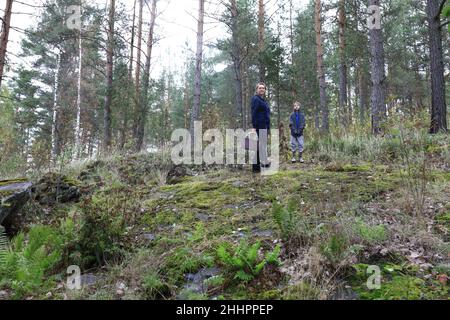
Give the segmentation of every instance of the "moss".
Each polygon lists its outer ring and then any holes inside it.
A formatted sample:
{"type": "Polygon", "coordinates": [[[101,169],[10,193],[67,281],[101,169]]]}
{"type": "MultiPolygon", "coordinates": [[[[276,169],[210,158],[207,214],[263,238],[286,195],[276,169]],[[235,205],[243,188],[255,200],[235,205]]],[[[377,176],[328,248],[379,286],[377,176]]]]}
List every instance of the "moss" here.
{"type": "Polygon", "coordinates": [[[354,165],[352,164],[346,164],[344,165],[330,165],[325,168],[326,171],[335,172],[367,172],[371,171],[371,166],[367,164],[354,165]]]}
{"type": "Polygon", "coordinates": [[[302,282],[296,284],[288,287],[285,290],[282,297],[285,300],[313,300],[318,299],[318,298],[320,294],[320,290],[317,288],[306,282],[302,281],[302,282]]]}
{"type": "Polygon", "coordinates": [[[25,178],[19,178],[17,179],[16,179],[0,181],[0,187],[13,184],[22,183],[27,182],[29,180],[25,178]]]}
{"type": "Polygon", "coordinates": [[[367,283],[369,276],[366,272],[368,265],[360,264],[354,266],[357,271],[351,280],[353,288],[362,300],[408,300],[431,299],[449,299],[449,287],[432,278],[427,280],[417,277],[418,268],[414,266],[387,264],[381,267],[381,284],[379,289],[368,290],[367,283]]]}
{"type": "Polygon", "coordinates": [[[276,300],[280,299],[282,295],[280,290],[268,290],[257,294],[255,298],[257,300],[276,300]]]}
{"type": "Polygon", "coordinates": [[[82,186],[82,182],[77,179],[70,177],[64,177],[63,181],[67,184],[71,186],[75,186],[79,187],[82,186]]]}
{"type": "Polygon", "coordinates": [[[191,249],[184,247],[179,247],[174,250],[172,254],[167,257],[162,268],[162,270],[166,275],[169,282],[175,285],[178,285],[184,282],[184,275],[187,273],[195,273],[203,267],[213,267],[213,258],[205,254],[200,254],[195,252],[191,249]]]}

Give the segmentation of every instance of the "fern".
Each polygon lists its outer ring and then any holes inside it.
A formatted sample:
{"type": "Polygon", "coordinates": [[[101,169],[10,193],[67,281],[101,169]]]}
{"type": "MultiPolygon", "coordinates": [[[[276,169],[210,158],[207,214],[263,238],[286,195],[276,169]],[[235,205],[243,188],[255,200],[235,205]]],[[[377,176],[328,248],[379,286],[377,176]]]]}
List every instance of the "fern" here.
{"type": "Polygon", "coordinates": [[[61,257],[63,242],[60,235],[53,229],[47,226],[35,226],[31,228],[26,241],[24,233],[19,233],[12,241],[11,249],[3,255],[4,259],[0,264],[0,272],[4,281],[8,283],[13,290],[17,298],[20,298],[27,294],[45,291],[52,281],[52,277],[46,279],[46,275],[59,263],[61,257]]]}
{"type": "Polygon", "coordinates": [[[279,256],[281,252],[281,248],[280,245],[277,245],[272,252],[267,253],[266,256],[265,260],[266,260],[268,264],[272,264],[278,266],[282,263],[279,260],[279,256]]]}
{"type": "Polygon", "coordinates": [[[295,218],[295,210],[296,212],[295,204],[291,201],[286,209],[281,205],[277,203],[274,203],[272,213],[273,217],[281,232],[283,238],[286,240],[290,239],[294,233],[296,228],[297,222],[295,218]]]}
{"type": "Polygon", "coordinates": [[[4,269],[6,262],[6,256],[9,251],[9,242],[4,229],[1,226],[0,229],[0,274],[1,274],[3,269],[4,269]]]}
{"type": "Polygon", "coordinates": [[[245,282],[249,282],[259,275],[260,273],[268,263],[277,264],[276,262],[281,249],[278,245],[274,251],[267,254],[265,258],[261,258],[258,254],[262,244],[258,241],[252,245],[250,245],[243,239],[237,247],[233,248],[226,244],[220,245],[217,250],[217,256],[221,264],[227,269],[227,273],[234,275],[233,279],[245,282]]]}

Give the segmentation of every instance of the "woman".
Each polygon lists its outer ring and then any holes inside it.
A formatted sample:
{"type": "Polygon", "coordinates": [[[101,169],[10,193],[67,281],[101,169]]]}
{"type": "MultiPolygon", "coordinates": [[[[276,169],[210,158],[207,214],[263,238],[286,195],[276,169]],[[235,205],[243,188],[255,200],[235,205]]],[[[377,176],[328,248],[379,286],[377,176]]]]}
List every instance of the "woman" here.
{"type": "MultiPolygon", "coordinates": [[[[256,91],[255,95],[252,99],[251,103],[252,121],[253,131],[257,133],[259,139],[260,130],[265,129],[267,134],[268,134],[270,127],[270,109],[268,104],[266,100],[265,101],[266,85],[263,83],[259,83],[256,87],[256,91]]],[[[252,172],[256,173],[261,172],[261,167],[267,168],[271,165],[267,163],[267,146],[265,146],[260,150],[259,142],[258,145],[256,155],[256,164],[253,164],[252,172]],[[260,161],[260,153],[261,151],[261,159],[260,161]],[[261,161],[262,159],[262,164],[261,166],[261,161]]]]}

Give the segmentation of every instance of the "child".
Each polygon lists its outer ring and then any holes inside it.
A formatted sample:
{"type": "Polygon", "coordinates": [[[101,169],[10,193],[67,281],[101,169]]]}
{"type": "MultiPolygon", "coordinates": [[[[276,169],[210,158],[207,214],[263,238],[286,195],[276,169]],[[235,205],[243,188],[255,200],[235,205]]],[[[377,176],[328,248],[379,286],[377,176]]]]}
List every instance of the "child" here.
{"type": "Polygon", "coordinates": [[[299,152],[299,163],[305,163],[302,157],[304,146],[304,141],[303,132],[306,125],[305,115],[299,110],[301,106],[299,102],[294,102],[294,111],[290,117],[290,124],[289,126],[291,130],[291,145],[293,154],[292,163],[294,163],[297,161],[295,156],[297,151],[299,152]]]}

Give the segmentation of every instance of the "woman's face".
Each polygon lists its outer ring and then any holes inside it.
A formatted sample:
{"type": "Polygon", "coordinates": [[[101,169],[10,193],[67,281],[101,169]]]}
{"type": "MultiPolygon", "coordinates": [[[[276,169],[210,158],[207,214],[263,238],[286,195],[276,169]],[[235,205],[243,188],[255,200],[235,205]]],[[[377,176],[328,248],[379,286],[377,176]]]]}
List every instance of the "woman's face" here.
{"type": "Polygon", "coordinates": [[[259,86],[258,87],[257,92],[259,96],[264,96],[266,91],[266,90],[265,86],[261,85],[259,86]]]}
{"type": "Polygon", "coordinates": [[[300,105],[299,104],[295,104],[294,106],[294,110],[297,111],[301,110],[300,109],[300,105]]]}

